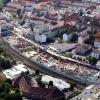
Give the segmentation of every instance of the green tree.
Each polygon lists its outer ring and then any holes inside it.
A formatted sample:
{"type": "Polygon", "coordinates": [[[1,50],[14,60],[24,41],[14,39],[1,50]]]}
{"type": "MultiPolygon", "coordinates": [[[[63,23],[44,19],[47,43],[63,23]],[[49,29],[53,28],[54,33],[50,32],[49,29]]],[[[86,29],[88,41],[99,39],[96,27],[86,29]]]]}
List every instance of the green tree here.
{"type": "Polygon", "coordinates": [[[35,72],[35,75],[39,75],[40,73],[39,69],[38,71],[37,69],[35,72]]]}
{"type": "Polygon", "coordinates": [[[10,79],[6,79],[5,82],[8,83],[12,85],[12,80],[10,79]]]}
{"type": "Polygon", "coordinates": [[[80,92],[75,92],[71,94],[70,94],[67,99],[68,100],[78,95],[79,93],[80,92]]]}
{"type": "Polygon", "coordinates": [[[15,94],[6,94],[4,98],[4,100],[22,100],[21,94],[17,93],[13,93],[15,94]]]}
{"type": "Polygon", "coordinates": [[[53,87],[53,81],[49,81],[48,87],[53,87]]]}
{"type": "Polygon", "coordinates": [[[69,82],[71,86],[72,87],[69,89],[73,90],[71,89],[75,89],[73,88],[77,86],[78,85],[74,82],[72,81],[69,82]]]}
{"type": "Polygon", "coordinates": [[[4,52],[2,48],[0,48],[0,55],[4,52]]]}
{"type": "Polygon", "coordinates": [[[89,63],[93,65],[97,65],[96,64],[98,60],[96,58],[92,57],[89,59],[89,63]]]}
{"type": "Polygon", "coordinates": [[[2,58],[1,63],[1,67],[4,69],[11,68],[11,63],[9,59],[7,58],[2,58]]]}
{"type": "Polygon", "coordinates": [[[39,81],[38,82],[39,87],[42,87],[42,83],[43,82],[39,81]]]}
{"type": "Polygon", "coordinates": [[[91,34],[89,36],[89,40],[92,41],[96,40],[95,39],[95,35],[91,34]]]}

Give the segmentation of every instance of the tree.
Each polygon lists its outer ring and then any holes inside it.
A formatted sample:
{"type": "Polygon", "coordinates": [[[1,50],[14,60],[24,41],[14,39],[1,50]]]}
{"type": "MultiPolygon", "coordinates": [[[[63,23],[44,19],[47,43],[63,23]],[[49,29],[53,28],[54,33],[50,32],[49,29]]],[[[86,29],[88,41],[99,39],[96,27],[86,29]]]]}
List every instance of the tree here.
{"type": "Polygon", "coordinates": [[[22,100],[22,98],[20,94],[19,93],[16,93],[12,94],[6,94],[4,98],[4,100],[22,100]]]}
{"type": "Polygon", "coordinates": [[[75,86],[76,88],[77,84],[75,82],[71,81],[69,82],[71,86],[71,88],[69,89],[73,90],[75,86]]]}
{"type": "Polygon", "coordinates": [[[89,59],[89,63],[92,65],[96,65],[96,64],[98,60],[96,58],[92,57],[89,59]]]}
{"type": "Polygon", "coordinates": [[[22,100],[22,99],[19,89],[15,88],[12,88],[11,82],[10,81],[12,80],[8,79],[5,81],[0,82],[0,100],[2,99],[5,100],[22,100]]]}
{"type": "Polygon", "coordinates": [[[35,75],[39,75],[40,71],[38,70],[36,70],[35,73],[35,75]]]}
{"type": "Polygon", "coordinates": [[[12,85],[12,80],[11,79],[7,79],[4,81],[12,85]]]}
{"type": "Polygon", "coordinates": [[[4,52],[2,48],[0,48],[0,54],[2,54],[4,52]]]}
{"type": "Polygon", "coordinates": [[[0,12],[5,5],[4,3],[0,1],[0,12]]]}
{"type": "Polygon", "coordinates": [[[12,18],[16,18],[17,16],[15,12],[12,16],[14,17],[12,18]]]}
{"type": "Polygon", "coordinates": [[[48,87],[53,87],[53,81],[49,81],[48,87]]]}
{"type": "Polygon", "coordinates": [[[71,41],[75,42],[78,38],[78,36],[75,32],[74,34],[73,32],[71,41]]]}
{"type": "Polygon", "coordinates": [[[38,82],[39,87],[42,87],[42,83],[43,82],[39,81],[38,82]]]}
{"type": "Polygon", "coordinates": [[[95,35],[91,35],[90,33],[89,38],[89,40],[92,41],[96,40],[95,39],[95,35]]]}
{"type": "Polygon", "coordinates": [[[11,68],[11,63],[9,59],[7,58],[2,58],[1,61],[1,67],[4,69],[11,68]]]}

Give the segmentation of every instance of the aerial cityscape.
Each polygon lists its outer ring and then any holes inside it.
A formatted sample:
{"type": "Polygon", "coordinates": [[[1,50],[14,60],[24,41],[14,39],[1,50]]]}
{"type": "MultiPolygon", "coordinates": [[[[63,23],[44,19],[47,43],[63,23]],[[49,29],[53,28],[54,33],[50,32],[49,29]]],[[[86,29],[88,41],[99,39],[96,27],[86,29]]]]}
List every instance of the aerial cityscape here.
{"type": "Polygon", "coordinates": [[[0,0],[0,100],[100,100],[100,0],[0,0]]]}

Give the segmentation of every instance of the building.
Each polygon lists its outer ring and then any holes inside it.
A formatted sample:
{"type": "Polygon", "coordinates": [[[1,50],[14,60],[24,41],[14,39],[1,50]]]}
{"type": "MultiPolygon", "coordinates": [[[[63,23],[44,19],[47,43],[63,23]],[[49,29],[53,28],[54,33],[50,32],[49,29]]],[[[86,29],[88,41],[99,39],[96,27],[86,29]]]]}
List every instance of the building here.
{"type": "Polygon", "coordinates": [[[70,88],[70,84],[65,82],[66,81],[60,80],[62,79],[55,78],[51,76],[47,75],[44,75],[41,80],[42,80],[43,83],[49,84],[50,81],[53,81],[54,86],[61,90],[61,91],[65,89],[69,89],[70,88]]]}
{"type": "Polygon", "coordinates": [[[77,32],[79,33],[77,34],[82,35],[87,33],[87,29],[88,28],[84,27],[77,32]]]}
{"type": "Polygon", "coordinates": [[[17,65],[11,68],[4,70],[3,72],[6,76],[8,78],[12,79],[12,80],[17,78],[18,77],[19,77],[22,72],[27,72],[28,70],[24,67],[26,66],[22,64],[18,64],[20,65],[17,65]]]}
{"type": "Polygon", "coordinates": [[[65,24],[74,25],[72,26],[76,25],[77,27],[77,24],[79,21],[78,17],[80,16],[76,13],[74,13],[64,19],[64,24],[67,25],[65,24]]]}
{"type": "Polygon", "coordinates": [[[66,42],[70,41],[70,40],[72,36],[73,35],[69,34],[64,33],[63,36],[63,41],[66,42]]]}
{"type": "Polygon", "coordinates": [[[97,58],[95,59],[100,59],[100,49],[95,49],[97,50],[93,50],[91,56],[97,58]]]}
{"type": "Polygon", "coordinates": [[[82,33],[78,38],[78,42],[79,44],[83,44],[85,41],[89,39],[89,34],[85,33],[84,34],[82,33]]]}
{"type": "Polygon", "coordinates": [[[13,80],[13,84],[12,82],[13,87],[19,86],[21,92],[23,97],[25,97],[32,100],[66,100],[64,99],[65,97],[64,95],[59,89],[55,88],[51,88],[37,87],[33,87],[31,84],[31,79],[27,76],[23,74],[15,80],[13,80]]]}
{"type": "Polygon", "coordinates": [[[42,34],[39,34],[35,35],[35,41],[42,43],[45,43],[46,41],[46,36],[42,34]]]}
{"type": "Polygon", "coordinates": [[[7,36],[12,34],[11,30],[13,29],[13,26],[7,25],[9,24],[4,21],[5,20],[0,20],[0,35],[3,36],[7,36]]]}
{"type": "Polygon", "coordinates": [[[100,69],[100,61],[98,61],[96,65],[97,68],[100,69]]]}
{"type": "Polygon", "coordinates": [[[99,32],[97,33],[96,33],[95,37],[94,46],[98,48],[100,47],[100,32],[99,32]]]}
{"type": "Polygon", "coordinates": [[[86,44],[82,44],[82,45],[77,46],[76,50],[76,54],[83,55],[85,55],[89,53],[90,51],[91,53],[92,47],[92,46],[86,44]]]}

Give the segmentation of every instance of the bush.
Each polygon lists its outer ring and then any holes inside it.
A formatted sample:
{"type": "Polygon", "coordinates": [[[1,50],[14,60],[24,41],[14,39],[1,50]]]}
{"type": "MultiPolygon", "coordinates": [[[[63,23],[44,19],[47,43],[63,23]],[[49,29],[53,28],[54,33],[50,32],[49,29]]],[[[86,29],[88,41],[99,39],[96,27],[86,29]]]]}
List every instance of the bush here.
{"type": "Polygon", "coordinates": [[[20,94],[16,93],[14,94],[6,94],[4,98],[4,100],[22,100],[22,98],[20,94]]]}
{"type": "Polygon", "coordinates": [[[11,63],[9,59],[7,58],[2,58],[1,62],[1,66],[4,70],[5,69],[11,68],[11,63]]]}
{"type": "Polygon", "coordinates": [[[12,80],[11,79],[7,79],[4,81],[12,85],[12,80]]]}
{"type": "Polygon", "coordinates": [[[78,95],[80,93],[76,92],[74,93],[72,93],[72,94],[68,96],[67,100],[68,100],[78,95]]]}

